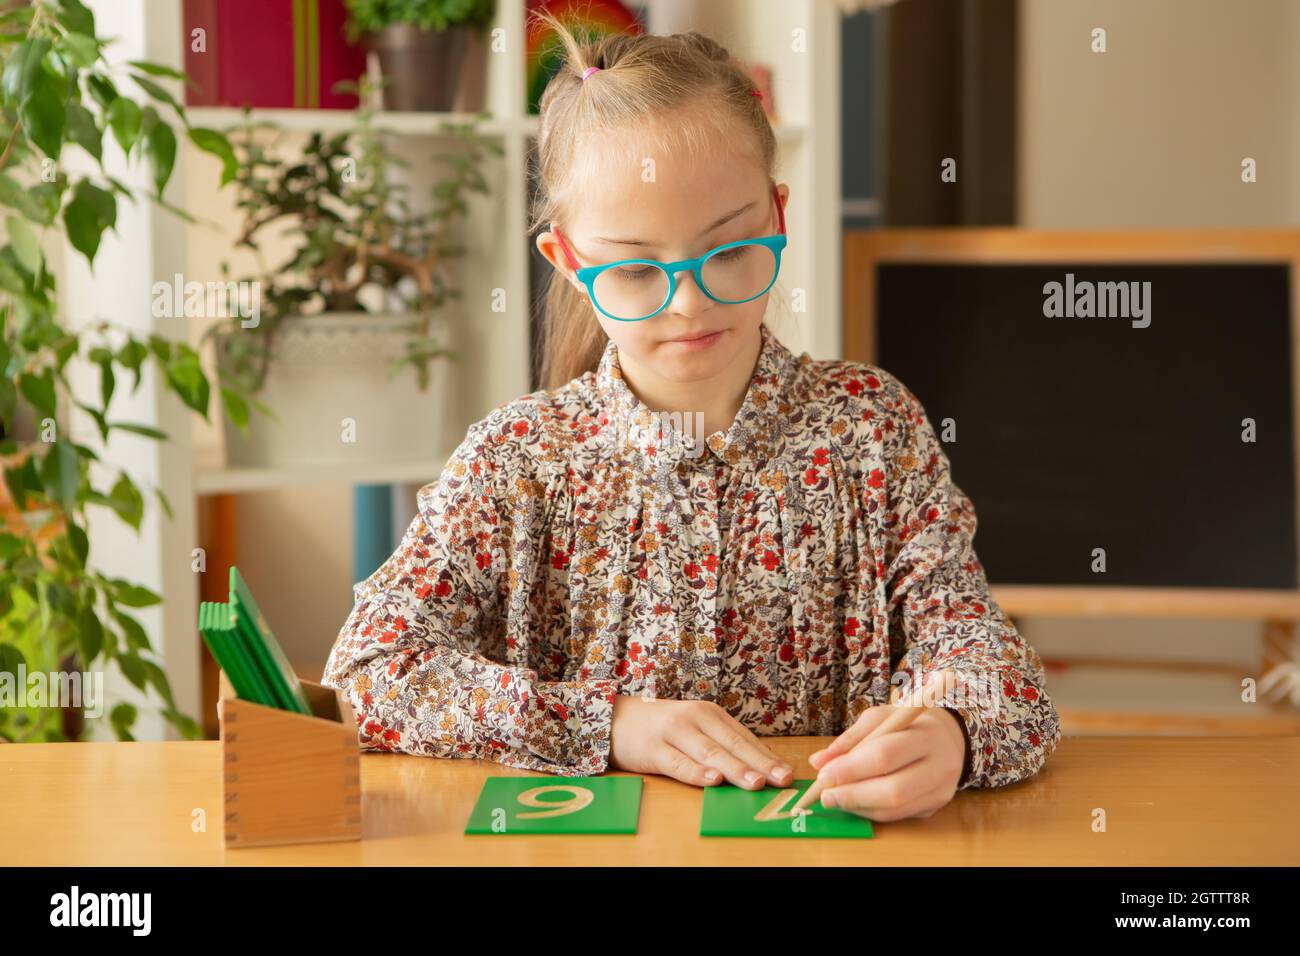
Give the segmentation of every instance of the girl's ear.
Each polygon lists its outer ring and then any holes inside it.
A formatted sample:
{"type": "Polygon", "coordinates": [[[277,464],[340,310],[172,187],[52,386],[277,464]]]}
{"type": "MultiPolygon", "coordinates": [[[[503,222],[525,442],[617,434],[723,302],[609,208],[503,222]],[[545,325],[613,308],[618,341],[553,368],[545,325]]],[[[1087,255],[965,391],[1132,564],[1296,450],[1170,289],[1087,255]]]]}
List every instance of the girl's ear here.
{"type": "Polygon", "coordinates": [[[564,255],[557,238],[549,229],[539,233],[536,238],[536,245],[539,251],[553,267],[558,272],[580,292],[585,294],[586,290],[578,280],[564,255]]]}
{"type": "Polygon", "coordinates": [[[548,229],[539,233],[536,238],[536,244],[539,251],[556,270],[567,275],[568,271],[568,265],[565,261],[558,241],[554,234],[548,229]]]}

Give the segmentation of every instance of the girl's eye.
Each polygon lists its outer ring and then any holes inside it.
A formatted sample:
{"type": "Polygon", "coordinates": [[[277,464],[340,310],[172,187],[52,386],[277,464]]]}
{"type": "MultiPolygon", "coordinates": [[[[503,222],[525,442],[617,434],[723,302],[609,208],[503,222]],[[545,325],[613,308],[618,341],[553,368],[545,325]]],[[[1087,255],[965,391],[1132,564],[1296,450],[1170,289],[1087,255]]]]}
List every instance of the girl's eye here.
{"type": "Polygon", "coordinates": [[[619,279],[629,281],[641,281],[649,278],[659,270],[652,266],[647,266],[639,269],[633,269],[624,267],[620,267],[612,271],[616,273],[619,279]]]}
{"type": "Polygon", "coordinates": [[[715,260],[724,261],[731,261],[739,258],[743,256],[747,253],[749,247],[743,246],[739,246],[716,254],[711,258],[715,260]]]}

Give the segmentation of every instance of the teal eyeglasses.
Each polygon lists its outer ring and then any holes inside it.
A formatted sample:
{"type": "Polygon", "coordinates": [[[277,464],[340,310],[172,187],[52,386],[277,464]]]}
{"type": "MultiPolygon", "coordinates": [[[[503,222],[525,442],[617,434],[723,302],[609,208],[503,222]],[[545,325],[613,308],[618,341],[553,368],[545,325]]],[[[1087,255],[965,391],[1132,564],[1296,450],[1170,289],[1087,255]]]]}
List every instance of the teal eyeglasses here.
{"type": "Polygon", "coordinates": [[[779,235],[735,241],[717,247],[696,258],[667,263],[649,259],[629,259],[581,268],[558,228],[551,227],[578,280],[584,284],[595,308],[611,320],[630,322],[648,319],[663,311],[675,295],[678,272],[691,271],[700,289],[711,299],[722,304],[738,304],[755,299],[768,291],[779,274],[781,254],[787,242],[783,208],[777,187],[773,184],[772,193],[777,205],[779,235]]]}

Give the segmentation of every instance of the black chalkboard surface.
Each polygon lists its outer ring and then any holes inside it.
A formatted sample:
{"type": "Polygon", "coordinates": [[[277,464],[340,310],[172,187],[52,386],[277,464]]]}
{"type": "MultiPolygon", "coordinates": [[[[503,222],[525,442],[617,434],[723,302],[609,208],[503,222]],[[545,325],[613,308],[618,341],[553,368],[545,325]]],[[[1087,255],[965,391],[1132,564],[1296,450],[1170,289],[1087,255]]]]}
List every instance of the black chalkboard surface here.
{"type": "Polygon", "coordinates": [[[931,264],[879,263],[876,278],[877,364],[901,379],[919,398],[942,441],[945,418],[954,421],[956,441],[944,441],[956,482],[974,501],[979,524],[974,546],[993,584],[1201,587],[1295,589],[1298,585],[1289,275],[1288,265],[931,264]],[[1150,282],[1150,323],[1123,317],[1045,317],[1046,283],[1065,283],[1070,273],[1077,298],[1083,282],[1150,282]],[[1106,573],[1093,572],[1095,548],[1104,548],[1106,573]],[[1256,441],[1242,441],[1247,417],[1255,421],[1256,441]]]}

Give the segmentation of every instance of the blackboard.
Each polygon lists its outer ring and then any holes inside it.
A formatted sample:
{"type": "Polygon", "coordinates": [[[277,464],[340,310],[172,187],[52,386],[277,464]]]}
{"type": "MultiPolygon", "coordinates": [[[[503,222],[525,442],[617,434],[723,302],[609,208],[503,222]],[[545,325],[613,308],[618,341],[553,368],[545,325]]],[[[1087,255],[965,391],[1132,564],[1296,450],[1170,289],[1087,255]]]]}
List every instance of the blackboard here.
{"type": "Polygon", "coordinates": [[[876,266],[876,362],[917,394],[942,442],[946,418],[955,425],[955,441],[944,441],[956,484],[973,499],[979,521],[974,547],[993,584],[1201,587],[1296,589],[1298,576],[1289,265],[1281,264],[948,264],[886,262],[876,266]],[[1150,282],[1150,325],[1126,317],[1045,317],[1046,284],[1066,282],[1069,273],[1077,295],[1084,282],[1150,282]],[[1243,442],[1244,418],[1255,420],[1255,442],[1243,442]],[[1105,551],[1105,573],[1093,571],[1095,548],[1105,551]]]}

